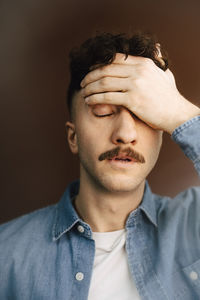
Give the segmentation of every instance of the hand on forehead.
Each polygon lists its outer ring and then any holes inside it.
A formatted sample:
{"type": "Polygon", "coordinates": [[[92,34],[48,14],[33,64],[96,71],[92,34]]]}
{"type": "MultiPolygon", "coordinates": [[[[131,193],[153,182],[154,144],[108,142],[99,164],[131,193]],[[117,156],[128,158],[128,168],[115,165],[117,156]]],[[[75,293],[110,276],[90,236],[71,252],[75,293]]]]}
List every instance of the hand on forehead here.
{"type": "Polygon", "coordinates": [[[141,57],[136,57],[130,56],[130,55],[126,57],[126,55],[121,53],[117,53],[115,58],[114,61],[110,64],[103,66],[98,67],[98,65],[92,66],[91,68],[91,72],[88,73],[84,78],[81,83],[81,87],[83,88],[84,87],[91,82],[95,81],[102,77],[107,76],[114,76],[123,77],[127,77],[127,74],[124,72],[122,72],[121,65],[124,65],[123,70],[125,70],[128,72],[129,69],[128,66],[132,66],[137,64],[141,61],[141,57]]]}
{"type": "MultiPolygon", "coordinates": [[[[174,76],[168,68],[166,71],[156,65],[152,59],[139,56],[125,56],[125,54],[117,53],[113,62],[105,66],[101,66],[87,74],[81,84],[82,88],[81,93],[88,105],[105,104],[111,104],[117,106],[122,106],[126,108],[140,119],[153,128],[166,131],[170,133],[176,124],[177,114],[179,110],[183,111],[182,106],[187,108],[187,103],[181,100],[181,96],[176,87],[174,76]]],[[[161,61],[164,64],[158,48],[156,59],[161,61]]]]}
{"type": "MultiPolygon", "coordinates": [[[[90,83],[100,79],[100,78],[108,76],[111,77],[117,77],[126,78],[132,75],[133,71],[132,67],[134,66],[141,65],[144,63],[154,64],[153,60],[149,58],[147,58],[140,56],[132,56],[130,55],[126,56],[125,54],[121,53],[117,53],[115,58],[113,62],[110,64],[103,66],[99,65],[101,66],[96,65],[91,67],[91,72],[88,73],[84,78],[81,83],[81,87],[83,88],[90,83]]],[[[162,64],[160,65],[164,65],[165,63],[162,58],[162,56],[159,47],[158,49],[158,55],[157,60],[162,64]]]]}

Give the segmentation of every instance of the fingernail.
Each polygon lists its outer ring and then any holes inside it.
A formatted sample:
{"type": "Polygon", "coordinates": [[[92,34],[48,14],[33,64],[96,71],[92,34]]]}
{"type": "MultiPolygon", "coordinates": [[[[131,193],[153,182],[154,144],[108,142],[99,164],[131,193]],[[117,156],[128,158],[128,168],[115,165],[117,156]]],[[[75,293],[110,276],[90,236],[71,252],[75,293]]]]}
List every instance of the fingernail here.
{"type": "Polygon", "coordinates": [[[82,80],[80,84],[80,85],[83,89],[84,85],[84,81],[82,80]]]}

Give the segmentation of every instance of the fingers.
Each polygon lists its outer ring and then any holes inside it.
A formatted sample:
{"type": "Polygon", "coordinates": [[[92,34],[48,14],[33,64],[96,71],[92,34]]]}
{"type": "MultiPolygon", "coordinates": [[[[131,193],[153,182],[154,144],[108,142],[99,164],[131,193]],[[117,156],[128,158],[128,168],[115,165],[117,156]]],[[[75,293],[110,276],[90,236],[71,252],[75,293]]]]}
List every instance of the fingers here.
{"type": "Polygon", "coordinates": [[[142,63],[146,61],[150,61],[153,62],[150,58],[142,57],[143,56],[138,56],[128,55],[126,58],[126,55],[122,53],[117,53],[113,62],[113,64],[121,64],[130,65],[134,65],[142,63]]]}
{"type": "Polygon", "coordinates": [[[132,73],[132,67],[131,69],[129,65],[124,65],[122,69],[122,66],[119,64],[113,64],[112,62],[112,64],[101,67],[98,68],[88,73],[83,80],[82,79],[81,86],[82,88],[89,84],[90,83],[99,80],[100,78],[107,77],[114,77],[125,78],[129,77],[132,73]]]}
{"type": "Polygon", "coordinates": [[[106,93],[101,93],[92,95],[85,98],[85,102],[89,105],[102,104],[107,104],[120,105],[124,105],[128,97],[127,93],[117,92],[108,92],[106,93]]]}
{"type": "Polygon", "coordinates": [[[133,65],[135,70],[140,67],[147,68],[152,68],[153,65],[154,69],[156,66],[152,60],[148,58],[142,57],[130,56],[130,55],[126,58],[125,54],[117,53],[115,59],[112,64],[97,68],[94,70],[88,73],[82,81],[80,85],[83,88],[90,83],[99,80],[100,78],[107,77],[114,77],[125,78],[129,77],[133,75],[133,65]]]}
{"type": "Polygon", "coordinates": [[[82,96],[85,97],[89,96],[90,95],[98,93],[111,92],[119,92],[123,91],[124,92],[128,90],[129,88],[129,80],[128,78],[104,77],[94,82],[87,84],[85,88],[82,91],[82,96]]]}

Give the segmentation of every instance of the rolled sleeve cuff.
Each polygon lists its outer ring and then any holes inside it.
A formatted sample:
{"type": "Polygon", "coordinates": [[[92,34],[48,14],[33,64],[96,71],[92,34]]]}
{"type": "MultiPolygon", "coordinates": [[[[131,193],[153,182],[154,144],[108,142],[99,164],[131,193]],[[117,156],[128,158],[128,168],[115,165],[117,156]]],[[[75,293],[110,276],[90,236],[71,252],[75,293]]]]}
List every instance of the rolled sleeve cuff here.
{"type": "Polygon", "coordinates": [[[195,117],[189,120],[182,124],[174,130],[171,136],[172,140],[174,140],[180,147],[183,151],[186,156],[193,161],[194,165],[200,175],[200,116],[195,116],[195,117]]]}

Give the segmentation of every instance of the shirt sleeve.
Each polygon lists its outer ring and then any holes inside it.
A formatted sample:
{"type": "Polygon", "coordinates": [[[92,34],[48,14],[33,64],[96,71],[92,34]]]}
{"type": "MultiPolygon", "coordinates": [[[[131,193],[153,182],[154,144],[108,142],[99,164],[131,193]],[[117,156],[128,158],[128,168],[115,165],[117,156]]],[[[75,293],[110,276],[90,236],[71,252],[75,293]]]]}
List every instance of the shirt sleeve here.
{"type": "Polygon", "coordinates": [[[193,162],[194,166],[197,171],[199,176],[200,176],[200,116],[196,116],[182,124],[174,130],[171,137],[180,147],[183,151],[186,156],[193,162]]]}

